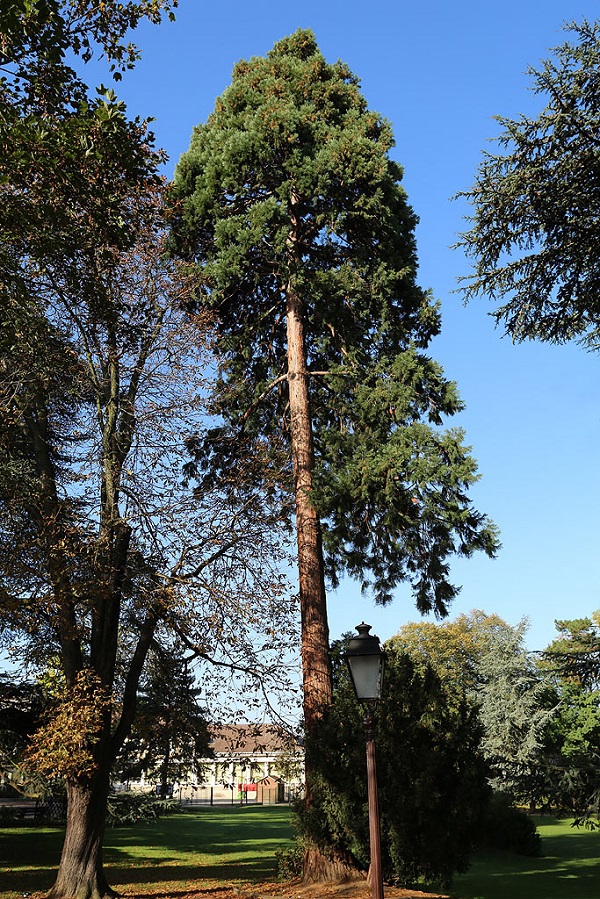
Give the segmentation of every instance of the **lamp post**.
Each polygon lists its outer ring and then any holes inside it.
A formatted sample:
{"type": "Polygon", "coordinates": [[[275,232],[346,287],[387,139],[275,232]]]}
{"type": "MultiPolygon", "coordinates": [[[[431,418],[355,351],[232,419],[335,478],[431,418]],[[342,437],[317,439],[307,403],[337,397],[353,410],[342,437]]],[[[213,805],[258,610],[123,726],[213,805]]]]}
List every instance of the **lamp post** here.
{"type": "Polygon", "coordinates": [[[383,899],[383,885],[381,859],[380,828],[376,771],[375,744],[375,710],[381,695],[384,670],[385,655],[380,645],[378,637],[369,633],[371,626],[363,623],[355,627],[359,635],[351,638],[345,656],[357,698],[365,710],[364,722],[366,742],[367,772],[372,893],[374,899],[383,899]]]}

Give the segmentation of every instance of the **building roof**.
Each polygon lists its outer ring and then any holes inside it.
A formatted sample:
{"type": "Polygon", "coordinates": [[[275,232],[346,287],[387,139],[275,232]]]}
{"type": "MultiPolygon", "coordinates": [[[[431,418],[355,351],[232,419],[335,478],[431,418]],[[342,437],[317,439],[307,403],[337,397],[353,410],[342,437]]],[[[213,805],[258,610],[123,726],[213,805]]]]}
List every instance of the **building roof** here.
{"type": "Polygon", "coordinates": [[[242,723],[238,724],[215,725],[211,727],[212,739],[210,745],[215,754],[223,754],[228,756],[249,755],[271,755],[289,752],[300,752],[301,748],[296,738],[280,726],[269,724],[242,723]]]}

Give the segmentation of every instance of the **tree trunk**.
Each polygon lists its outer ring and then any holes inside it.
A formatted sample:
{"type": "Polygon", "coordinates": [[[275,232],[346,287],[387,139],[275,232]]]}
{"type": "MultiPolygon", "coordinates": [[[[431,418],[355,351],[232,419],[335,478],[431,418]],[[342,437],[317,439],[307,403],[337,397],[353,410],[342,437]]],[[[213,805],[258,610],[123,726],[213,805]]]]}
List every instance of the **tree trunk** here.
{"type": "MultiPolygon", "coordinates": [[[[308,734],[312,732],[324,709],[332,701],[332,683],[320,523],[312,499],[314,463],[314,448],[309,397],[304,326],[304,305],[290,278],[285,288],[286,308],[288,382],[290,413],[291,444],[294,472],[301,622],[301,647],[305,727],[308,734]]],[[[291,225],[287,249],[290,272],[294,271],[300,260],[301,220],[298,210],[300,199],[295,189],[292,189],[289,208],[291,225]]],[[[307,771],[307,788],[310,788],[307,771]]]]}
{"type": "Polygon", "coordinates": [[[294,469],[302,645],[301,650],[303,675],[305,727],[308,733],[312,732],[314,724],[321,716],[323,708],[332,701],[331,671],[329,653],[329,639],[320,528],[317,512],[311,498],[313,485],[314,453],[308,390],[302,309],[301,301],[290,286],[287,292],[287,310],[288,372],[292,451],[294,469]]]}
{"type": "MultiPolygon", "coordinates": [[[[300,604],[301,612],[301,650],[303,677],[303,704],[306,733],[311,735],[324,710],[332,702],[332,683],[327,612],[320,525],[319,518],[311,497],[313,487],[314,449],[309,398],[302,300],[289,282],[286,288],[287,353],[292,455],[294,468],[300,604]]],[[[340,881],[360,876],[355,868],[339,857],[326,855],[315,845],[309,845],[306,850],[303,865],[303,880],[308,883],[313,882],[340,881]]],[[[306,789],[305,802],[310,805],[313,794],[311,765],[308,759],[305,771],[306,789]]],[[[296,223],[292,214],[294,226],[289,238],[289,251],[292,264],[297,245],[296,223]]]]}
{"type": "Polygon", "coordinates": [[[168,736],[163,746],[163,759],[160,768],[160,795],[162,799],[168,798],[169,771],[170,765],[171,743],[169,722],[168,720],[163,723],[168,736]]]}
{"type": "Polygon", "coordinates": [[[102,846],[104,834],[109,781],[108,770],[105,775],[97,775],[91,785],[67,784],[67,825],[59,869],[55,883],[46,899],[112,899],[118,894],[109,887],[103,869],[102,846]]]}
{"type": "Polygon", "coordinates": [[[309,884],[331,882],[337,883],[360,880],[365,881],[366,877],[365,873],[358,870],[355,866],[341,858],[327,856],[314,846],[308,846],[304,854],[302,877],[303,882],[309,884]]]}

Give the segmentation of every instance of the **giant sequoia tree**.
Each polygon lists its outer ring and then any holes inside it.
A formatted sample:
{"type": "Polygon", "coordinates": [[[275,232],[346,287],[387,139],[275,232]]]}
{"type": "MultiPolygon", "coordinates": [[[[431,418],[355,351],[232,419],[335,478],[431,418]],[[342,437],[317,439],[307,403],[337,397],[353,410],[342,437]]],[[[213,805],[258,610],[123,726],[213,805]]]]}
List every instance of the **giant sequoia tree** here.
{"type": "Polygon", "coordinates": [[[311,32],[301,30],[279,42],[265,57],[236,64],[232,80],[206,123],[195,128],[190,147],[177,168],[174,186],[174,243],[178,252],[197,265],[202,285],[196,304],[215,311],[219,381],[212,401],[224,424],[212,433],[212,456],[204,464],[231,466],[257,451],[284,494],[290,488],[295,501],[301,611],[305,721],[309,732],[331,695],[324,577],[336,582],[343,572],[355,576],[384,603],[402,580],[412,584],[419,609],[443,615],[457,590],[449,581],[448,557],[481,549],[492,555],[497,543],[490,521],[473,509],[466,492],[476,477],[476,467],[457,430],[441,431],[442,419],[462,408],[456,389],[425,350],[440,326],[437,304],[416,282],[415,218],[400,184],[401,170],[388,154],[394,142],[388,122],[367,108],[356,78],[344,63],[327,64],[311,32]]]}

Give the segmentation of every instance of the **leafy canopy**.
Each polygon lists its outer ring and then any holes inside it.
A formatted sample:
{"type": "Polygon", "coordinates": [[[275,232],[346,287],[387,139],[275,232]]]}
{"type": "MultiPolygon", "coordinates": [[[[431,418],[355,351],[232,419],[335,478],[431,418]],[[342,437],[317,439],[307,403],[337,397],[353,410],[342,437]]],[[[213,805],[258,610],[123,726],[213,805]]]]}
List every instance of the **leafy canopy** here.
{"type": "Polygon", "coordinates": [[[555,762],[552,772],[552,785],[557,802],[574,814],[577,823],[592,828],[600,827],[600,693],[598,681],[598,660],[600,656],[600,612],[596,611],[588,618],[555,621],[558,635],[545,650],[540,661],[540,667],[553,684],[558,702],[558,711],[551,724],[550,737],[555,762]]]}

